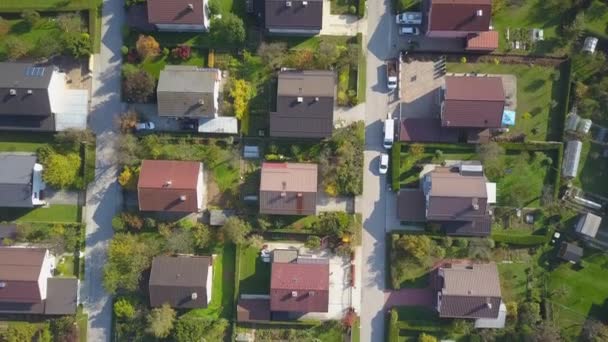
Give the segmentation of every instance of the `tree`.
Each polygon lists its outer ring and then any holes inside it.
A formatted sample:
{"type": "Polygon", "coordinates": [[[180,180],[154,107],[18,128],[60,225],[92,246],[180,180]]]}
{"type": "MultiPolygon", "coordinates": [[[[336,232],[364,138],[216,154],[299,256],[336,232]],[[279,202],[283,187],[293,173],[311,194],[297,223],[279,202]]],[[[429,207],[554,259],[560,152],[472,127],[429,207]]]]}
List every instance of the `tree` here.
{"type": "Polygon", "coordinates": [[[154,309],[149,313],[147,317],[147,321],[148,325],[146,331],[152,335],[157,338],[164,338],[168,337],[172,330],[174,321],[175,321],[176,313],[169,305],[170,304],[165,303],[159,308],[154,309]]]}
{"type": "Polygon", "coordinates": [[[416,159],[420,157],[424,154],[425,150],[424,145],[418,143],[414,143],[409,146],[409,154],[412,158],[416,158],[416,159]]]}
{"type": "Polygon", "coordinates": [[[608,326],[599,321],[592,319],[587,319],[583,327],[583,330],[581,335],[582,339],[586,342],[599,342],[608,341],[608,326]]]}
{"type": "Polygon", "coordinates": [[[198,317],[186,315],[182,315],[177,321],[173,332],[173,336],[176,342],[208,341],[219,341],[223,340],[226,329],[228,326],[228,321],[224,319],[214,319],[207,317],[198,317]]]}
{"type": "Polygon", "coordinates": [[[212,36],[216,42],[222,41],[231,45],[238,45],[244,42],[246,33],[242,19],[232,13],[225,13],[219,18],[213,18],[211,22],[211,29],[210,29],[212,36]]]}
{"type": "Polygon", "coordinates": [[[139,154],[141,151],[141,147],[138,140],[134,135],[130,134],[123,134],[119,136],[117,146],[118,146],[118,150],[116,155],[118,164],[123,165],[134,166],[138,165],[141,161],[139,154]]]}
{"type": "Polygon", "coordinates": [[[317,236],[309,236],[306,241],[305,246],[306,247],[313,250],[320,248],[321,244],[321,239],[317,236]]]}
{"type": "Polygon", "coordinates": [[[79,155],[75,153],[72,153],[65,155],[55,153],[50,155],[48,159],[45,161],[43,177],[44,181],[49,185],[60,188],[66,188],[74,184],[78,178],[78,173],[80,169],[81,159],[79,155]]]}
{"type": "Polygon", "coordinates": [[[148,102],[154,93],[155,89],[155,82],[152,76],[144,70],[140,70],[133,73],[125,75],[123,82],[123,87],[124,95],[128,102],[144,103],[148,102]]]}
{"type": "Polygon", "coordinates": [[[195,246],[199,248],[205,248],[209,246],[211,241],[212,236],[211,231],[208,226],[201,223],[197,223],[192,229],[193,239],[195,246]]]}
{"type": "Polygon", "coordinates": [[[67,152],[74,151],[79,151],[80,147],[82,143],[87,144],[92,144],[96,141],[92,131],[88,129],[82,130],[70,128],[56,134],[54,138],[55,145],[57,146],[59,150],[67,152]]]}
{"type": "Polygon", "coordinates": [[[584,12],[580,11],[576,16],[573,22],[563,28],[562,37],[564,39],[567,41],[572,41],[580,38],[584,30],[585,21],[584,12]]]}
{"type": "Polygon", "coordinates": [[[353,233],[352,228],[350,225],[350,220],[347,214],[340,212],[325,212],[319,216],[317,223],[313,225],[313,230],[317,233],[323,235],[328,235],[333,237],[336,239],[341,239],[346,236],[351,236],[353,233]]]}
{"type": "Polygon", "coordinates": [[[166,250],[173,253],[190,254],[194,253],[194,242],[191,231],[187,229],[178,228],[173,230],[167,239],[166,246],[166,250]]]}
{"type": "Polygon", "coordinates": [[[82,24],[82,19],[79,13],[69,12],[67,13],[63,13],[59,15],[56,20],[56,23],[60,30],[65,33],[81,33],[83,25],[82,24]]]}
{"type": "Polygon", "coordinates": [[[246,117],[248,113],[249,109],[249,102],[252,97],[254,93],[251,84],[246,81],[242,79],[237,79],[231,83],[230,91],[230,95],[233,100],[233,107],[236,118],[240,120],[246,117]]]}
{"type": "Polygon", "coordinates": [[[283,42],[276,42],[270,43],[262,42],[258,48],[257,53],[262,59],[264,63],[271,69],[275,69],[283,65],[284,60],[287,53],[287,44],[283,42]]]}
{"type": "Polygon", "coordinates": [[[18,38],[14,36],[10,36],[5,39],[5,45],[8,59],[13,61],[23,57],[29,53],[30,49],[29,44],[24,40],[18,38]]]}
{"type": "Polygon", "coordinates": [[[64,317],[53,319],[51,322],[50,327],[54,337],[54,342],[76,342],[79,340],[79,336],[80,332],[74,316],[62,316],[64,317]]]}
{"type": "Polygon", "coordinates": [[[425,333],[421,333],[418,338],[418,342],[436,342],[438,341],[437,338],[431,335],[429,335],[425,333]]]}
{"type": "Polygon", "coordinates": [[[2,18],[0,18],[0,38],[2,38],[7,35],[10,31],[11,27],[10,23],[6,20],[2,18]]]}
{"type": "Polygon", "coordinates": [[[138,54],[142,59],[146,59],[152,57],[158,56],[160,52],[160,46],[154,37],[147,35],[139,35],[138,39],[136,42],[136,50],[138,54]]]}
{"type": "Polygon", "coordinates": [[[246,222],[242,220],[237,217],[233,216],[226,219],[225,223],[222,227],[222,231],[225,239],[230,242],[237,244],[243,244],[246,240],[246,236],[250,233],[251,229],[250,225],[246,222]]]}
{"type": "Polygon", "coordinates": [[[130,190],[135,190],[137,187],[138,176],[140,171],[138,167],[134,167],[124,166],[122,171],[119,176],[118,179],[119,184],[124,188],[130,190]]]}
{"type": "Polygon", "coordinates": [[[119,290],[135,291],[138,287],[142,272],[150,266],[152,257],[156,252],[155,246],[142,242],[136,236],[129,234],[119,233],[114,236],[109,245],[108,252],[108,259],[104,269],[104,276],[103,283],[105,288],[110,294],[114,294],[119,290]]]}
{"type": "Polygon", "coordinates": [[[122,215],[117,215],[113,217],[111,223],[113,228],[116,232],[120,232],[125,230],[126,229],[126,225],[123,219],[122,220],[122,215]]]}
{"type": "Polygon", "coordinates": [[[135,313],[136,313],[135,309],[132,303],[128,300],[124,298],[121,298],[114,302],[113,308],[115,316],[119,319],[131,319],[135,317],[135,313]]]}
{"type": "Polygon", "coordinates": [[[132,109],[129,109],[129,110],[121,114],[118,120],[118,125],[121,132],[126,133],[131,132],[135,127],[137,123],[139,114],[138,112],[132,109]]]}
{"type": "Polygon", "coordinates": [[[213,16],[221,14],[221,6],[219,1],[217,0],[210,0],[208,3],[208,7],[210,16],[213,16]]]}
{"type": "Polygon", "coordinates": [[[61,255],[67,251],[72,252],[77,248],[78,248],[77,244],[79,241],[79,232],[74,225],[70,225],[54,224],[48,232],[48,241],[51,246],[51,249],[54,255],[61,255]]]}
{"type": "Polygon", "coordinates": [[[411,257],[420,262],[424,261],[425,258],[430,255],[432,245],[432,241],[428,236],[422,235],[403,235],[395,242],[396,248],[404,254],[411,257]]]}
{"type": "Polygon", "coordinates": [[[498,179],[503,175],[504,171],[504,156],[505,152],[503,148],[495,142],[490,142],[485,144],[481,144],[477,146],[477,155],[479,159],[482,163],[484,167],[485,171],[487,175],[490,179],[498,179]]]}
{"type": "Polygon", "coordinates": [[[252,235],[248,238],[247,243],[250,246],[255,248],[260,249],[262,248],[264,244],[264,240],[262,236],[260,235],[255,234],[253,235],[252,235]]]}
{"type": "Polygon", "coordinates": [[[66,52],[76,58],[80,58],[87,57],[92,54],[92,48],[90,36],[88,33],[68,32],[63,35],[63,44],[66,52]]]}
{"type": "Polygon", "coordinates": [[[334,42],[330,42],[325,40],[321,40],[316,55],[317,62],[319,66],[324,69],[327,68],[336,62],[340,54],[338,47],[334,42]]]}
{"type": "Polygon", "coordinates": [[[6,342],[14,342],[33,341],[33,338],[37,330],[36,326],[26,322],[21,323],[9,324],[8,328],[4,334],[3,334],[6,342]]]}
{"type": "Polygon", "coordinates": [[[138,231],[142,229],[143,227],[143,220],[137,213],[127,212],[122,212],[121,217],[124,222],[126,227],[131,230],[134,231],[138,231]]]}
{"type": "Polygon", "coordinates": [[[560,333],[559,328],[555,326],[552,322],[548,321],[544,321],[535,326],[532,335],[534,342],[558,342],[562,341],[560,333]]]}
{"type": "Polygon", "coordinates": [[[21,17],[24,21],[30,28],[35,26],[40,20],[41,16],[40,15],[37,11],[33,10],[25,10],[21,13],[21,17]]]}
{"type": "Polygon", "coordinates": [[[541,320],[540,311],[540,305],[535,302],[525,302],[519,305],[519,321],[525,324],[534,324],[541,320]]]}

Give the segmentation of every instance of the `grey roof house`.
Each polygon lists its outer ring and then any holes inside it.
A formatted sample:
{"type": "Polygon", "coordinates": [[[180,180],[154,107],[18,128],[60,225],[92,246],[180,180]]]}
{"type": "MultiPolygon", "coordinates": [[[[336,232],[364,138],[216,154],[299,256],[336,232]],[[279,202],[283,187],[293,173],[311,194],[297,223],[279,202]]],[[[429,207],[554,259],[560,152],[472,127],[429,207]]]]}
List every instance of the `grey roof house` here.
{"type": "Polygon", "coordinates": [[[272,34],[314,35],[319,34],[322,28],[323,6],[323,0],[264,0],[264,11],[265,27],[268,32],[272,34]]]}
{"type": "Polygon", "coordinates": [[[316,215],[317,183],[317,179],[318,169],[316,164],[302,163],[276,163],[264,162],[262,166],[260,188],[260,214],[287,215],[316,215]]]}
{"type": "Polygon", "coordinates": [[[270,113],[270,136],[277,137],[306,138],[325,138],[331,136],[333,131],[333,116],[336,85],[335,74],[331,71],[313,70],[305,71],[283,71],[278,74],[278,82],[276,111],[270,113]]]}
{"type": "MultiPolygon", "coordinates": [[[[445,265],[437,269],[436,279],[437,295],[437,304],[436,308],[441,318],[486,319],[501,320],[500,314],[502,303],[501,289],[498,270],[494,263],[483,264],[463,265],[459,264],[453,265],[445,265]]],[[[504,320],[500,322],[495,322],[494,327],[504,327],[504,320]]]]}
{"type": "Polygon", "coordinates": [[[30,208],[39,205],[44,205],[45,201],[41,198],[42,191],[46,188],[42,178],[42,173],[43,169],[42,165],[36,163],[36,156],[24,155],[0,154],[0,207],[13,207],[30,208]]]}
{"type": "Polygon", "coordinates": [[[38,65],[25,63],[5,62],[0,64],[0,119],[0,130],[46,131],[50,132],[73,128],[82,129],[86,128],[89,95],[86,89],[68,89],[66,85],[66,75],[58,71],[55,67],[47,65],[38,65]]]}
{"type": "Polygon", "coordinates": [[[195,66],[188,66],[168,65],[161,71],[157,89],[157,106],[159,116],[170,117],[192,117],[196,118],[203,117],[217,117],[219,106],[219,98],[221,75],[221,71],[217,69],[200,68],[195,66]]]}
{"type": "Polygon", "coordinates": [[[174,308],[206,308],[211,299],[212,291],[212,280],[213,276],[212,257],[208,256],[193,256],[181,255],[179,256],[158,256],[153,259],[149,283],[150,305],[155,308],[167,303],[174,308]]]}
{"type": "Polygon", "coordinates": [[[449,235],[478,236],[489,236],[491,229],[490,205],[496,203],[496,184],[488,182],[484,175],[482,166],[473,164],[462,164],[456,169],[445,167],[437,167],[422,177],[420,190],[401,190],[398,195],[398,217],[401,221],[416,222],[430,222],[440,224],[443,230],[449,235]]]}
{"type": "Polygon", "coordinates": [[[580,262],[583,256],[583,249],[578,246],[564,241],[560,246],[558,253],[559,257],[564,260],[574,264],[580,262]]]}
{"type": "Polygon", "coordinates": [[[55,259],[47,249],[26,247],[0,247],[0,313],[21,314],[64,315],[75,314],[78,300],[78,278],[53,278],[52,273],[55,263],[55,259]]]}
{"type": "Polygon", "coordinates": [[[575,230],[577,233],[585,237],[594,238],[596,236],[601,224],[602,218],[592,213],[583,213],[579,218],[576,225],[575,230]]]}

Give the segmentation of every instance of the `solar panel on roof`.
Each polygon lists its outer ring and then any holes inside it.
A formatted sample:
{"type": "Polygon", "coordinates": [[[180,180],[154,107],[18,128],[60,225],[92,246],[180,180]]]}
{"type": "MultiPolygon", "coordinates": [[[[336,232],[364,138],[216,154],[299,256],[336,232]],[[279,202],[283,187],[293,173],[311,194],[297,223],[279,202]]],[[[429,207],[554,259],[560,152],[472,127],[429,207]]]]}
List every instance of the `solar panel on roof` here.
{"type": "Polygon", "coordinates": [[[26,68],[26,76],[37,77],[41,77],[44,75],[45,69],[44,67],[30,67],[26,68]]]}

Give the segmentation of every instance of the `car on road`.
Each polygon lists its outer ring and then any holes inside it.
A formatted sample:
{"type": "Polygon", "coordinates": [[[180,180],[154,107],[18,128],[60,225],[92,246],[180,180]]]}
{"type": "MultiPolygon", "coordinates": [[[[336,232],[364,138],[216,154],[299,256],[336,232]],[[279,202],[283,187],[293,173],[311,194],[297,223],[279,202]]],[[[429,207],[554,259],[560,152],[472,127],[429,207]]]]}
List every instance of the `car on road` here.
{"type": "Polygon", "coordinates": [[[396,17],[396,24],[399,25],[421,25],[422,23],[422,13],[420,12],[403,12],[405,13],[397,14],[396,17]]]}
{"type": "Polygon", "coordinates": [[[386,174],[388,170],[389,158],[388,154],[383,153],[380,155],[379,168],[379,173],[382,174],[386,174]]]}
{"type": "Polygon", "coordinates": [[[153,122],[140,122],[136,124],[135,129],[136,131],[149,130],[154,130],[155,128],[155,126],[153,122]]]}
{"type": "Polygon", "coordinates": [[[410,26],[399,27],[399,34],[402,35],[420,35],[420,30],[418,27],[410,26]]]}

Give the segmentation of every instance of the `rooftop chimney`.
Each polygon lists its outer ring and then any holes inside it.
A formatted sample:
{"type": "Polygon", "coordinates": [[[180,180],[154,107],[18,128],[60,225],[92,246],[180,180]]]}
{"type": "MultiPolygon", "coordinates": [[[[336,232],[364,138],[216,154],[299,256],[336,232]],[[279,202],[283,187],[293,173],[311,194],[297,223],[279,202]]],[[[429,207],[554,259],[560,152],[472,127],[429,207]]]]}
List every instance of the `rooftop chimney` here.
{"type": "Polygon", "coordinates": [[[205,101],[204,103],[204,99],[200,98],[202,99],[199,99],[198,103],[201,105],[204,105],[205,101]]]}
{"type": "Polygon", "coordinates": [[[478,199],[479,198],[476,197],[472,198],[472,208],[475,210],[479,210],[479,206],[478,199]]]}
{"type": "Polygon", "coordinates": [[[282,197],[286,197],[286,192],[284,191],[282,191],[280,195],[282,197]]]}
{"type": "Polygon", "coordinates": [[[193,10],[194,9],[194,5],[191,3],[190,2],[187,6],[189,10],[193,10]]]}
{"type": "Polygon", "coordinates": [[[297,291],[292,291],[291,294],[292,297],[297,297],[298,295],[297,291]]]}
{"type": "Polygon", "coordinates": [[[0,282],[0,288],[5,288],[7,284],[5,283],[7,282],[0,282]]]}
{"type": "Polygon", "coordinates": [[[16,89],[11,89],[10,88],[9,93],[11,96],[15,96],[17,93],[16,89]]]}
{"type": "Polygon", "coordinates": [[[476,16],[479,17],[483,16],[483,10],[480,9],[476,11],[476,16]]]}
{"type": "Polygon", "coordinates": [[[308,1],[303,1],[302,4],[305,8],[308,4],[308,1]]]}
{"type": "Polygon", "coordinates": [[[310,296],[314,296],[315,295],[315,291],[309,291],[308,294],[310,296]]]}
{"type": "Polygon", "coordinates": [[[303,97],[298,97],[297,100],[298,103],[302,103],[303,101],[303,97]]]}
{"type": "Polygon", "coordinates": [[[194,300],[196,300],[198,297],[197,293],[195,292],[194,291],[191,295],[191,299],[194,300]]]}
{"type": "Polygon", "coordinates": [[[27,94],[31,95],[33,92],[33,90],[29,89],[27,90],[27,94]]]}
{"type": "Polygon", "coordinates": [[[488,309],[492,309],[492,304],[489,297],[487,297],[486,300],[486,306],[488,309]]]}
{"type": "Polygon", "coordinates": [[[319,97],[315,97],[315,102],[319,102],[319,97]]]}
{"type": "Polygon", "coordinates": [[[291,7],[292,6],[292,2],[290,1],[286,1],[286,7],[291,7]]]}
{"type": "Polygon", "coordinates": [[[186,201],[187,197],[186,195],[181,195],[180,197],[180,201],[182,202],[186,201]]]}
{"type": "Polygon", "coordinates": [[[164,185],[166,187],[170,187],[172,184],[172,180],[167,180],[164,185]]]}

